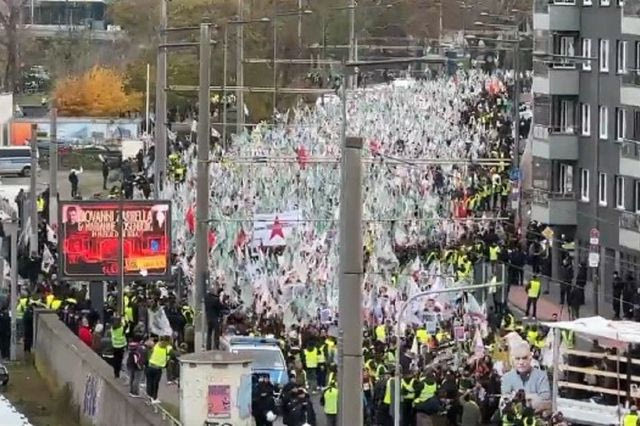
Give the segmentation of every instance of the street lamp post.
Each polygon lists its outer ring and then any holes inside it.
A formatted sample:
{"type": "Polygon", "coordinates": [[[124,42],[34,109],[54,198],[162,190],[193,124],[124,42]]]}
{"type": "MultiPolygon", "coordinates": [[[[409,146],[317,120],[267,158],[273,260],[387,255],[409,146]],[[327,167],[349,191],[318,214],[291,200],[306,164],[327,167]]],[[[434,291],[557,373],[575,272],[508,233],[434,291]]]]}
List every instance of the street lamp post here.
{"type": "MultiPolygon", "coordinates": [[[[5,235],[9,235],[10,241],[10,282],[10,311],[11,315],[10,324],[10,331],[11,335],[10,340],[10,359],[14,362],[17,358],[17,304],[18,300],[17,287],[17,273],[18,269],[17,254],[17,244],[18,220],[14,215],[10,220],[4,221],[2,223],[5,235]]],[[[3,275],[0,279],[4,279],[3,275]]]]}
{"type": "Polygon", "coordinates": [[[465,286],[454,288],[448,288],[437,290],[430,290],[418,293],[412,296],[406,301],[402,305],[398,313],[395,334],[397,340],[395,357],[394,380],[394,389],[393,408],[394,426],[400,426],[400,381],[402,375],[400,361],[400,342],[401,328],[405,311],[412,303],[418,299],[428,296],[467,291],[493,287],[504,284],[504,283],[497,283],[474,285],[465,286]]]}

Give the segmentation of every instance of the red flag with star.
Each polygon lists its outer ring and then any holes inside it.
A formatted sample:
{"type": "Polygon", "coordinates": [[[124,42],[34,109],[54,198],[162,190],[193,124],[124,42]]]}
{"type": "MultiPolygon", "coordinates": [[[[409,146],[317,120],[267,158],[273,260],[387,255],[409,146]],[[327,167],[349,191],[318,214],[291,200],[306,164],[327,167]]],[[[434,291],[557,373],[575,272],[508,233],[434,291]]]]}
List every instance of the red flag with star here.
{"type": "Polygon", "coordinates": [[[296,150],[297,161],[301,169],[305,169],[307,164],[309,160],[309,154],[305,147],[301,145],[296,150]]]}
{"type": "Polygon", "coordinates": [[[283,239],[285,238],[284,235],[283,228],[280,222],[278,217],[276,215],[274,223],[271,228],[271,232],[270,239],[271,241],[274,237],[279,236],[283,239]]]}

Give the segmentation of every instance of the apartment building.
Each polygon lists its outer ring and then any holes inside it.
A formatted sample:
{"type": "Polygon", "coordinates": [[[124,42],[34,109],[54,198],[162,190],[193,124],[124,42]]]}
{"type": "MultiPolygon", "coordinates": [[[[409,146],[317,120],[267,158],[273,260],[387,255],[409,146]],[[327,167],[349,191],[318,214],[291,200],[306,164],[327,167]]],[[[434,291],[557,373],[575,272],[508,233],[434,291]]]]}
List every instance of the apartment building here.
{"type": "MultiPolygon", "coordinates": [[[[534,78],[533,82],[534,120],[532,135],[532,155],[533,194],[531,218],[549,226],[557,237],[564,235],[575,240],[579,259],[586,262],[590,246],[590,231],[596,227],[600,233],[600,263],[598,271],[602,290],[598,298],[601,305],[610,305],[612,273],[617,270],[626,275],[629,271],[637,278],[640,266],[640,0],[534,0],[534,78]]],[[[559,256],[553,256],[553,275],[559,276],[559,256]]]]}

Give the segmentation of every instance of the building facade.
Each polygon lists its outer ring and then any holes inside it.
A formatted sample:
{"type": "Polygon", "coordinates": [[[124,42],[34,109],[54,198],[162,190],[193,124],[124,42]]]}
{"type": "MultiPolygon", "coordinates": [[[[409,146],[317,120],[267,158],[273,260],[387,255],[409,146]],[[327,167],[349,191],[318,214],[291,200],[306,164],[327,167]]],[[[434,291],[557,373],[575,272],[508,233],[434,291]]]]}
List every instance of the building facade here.
{"type": "MultiPolygon", "coordinates": [[[[640,264],[640,0],[534,0],[534,77],[533,81],[534,119],[532,134],[532,178],[533,193],[531,219],[547,225],[554,231],[554,239],[564,235],[575,242],[578,260],[586,263],[590,252],[599,253],[599,266],[590,273],[599,278],[598,299],[601,307],[611,305],[613,271],[619,271],[625,278],[630,272],[637,281],[640,264]],[[593,228],[599,231],[599,247],[591,246],[590,236],[593,228]]],[[[552,267],[554,278],[559,276],[558,244],[554,244],[552,267]]]]}

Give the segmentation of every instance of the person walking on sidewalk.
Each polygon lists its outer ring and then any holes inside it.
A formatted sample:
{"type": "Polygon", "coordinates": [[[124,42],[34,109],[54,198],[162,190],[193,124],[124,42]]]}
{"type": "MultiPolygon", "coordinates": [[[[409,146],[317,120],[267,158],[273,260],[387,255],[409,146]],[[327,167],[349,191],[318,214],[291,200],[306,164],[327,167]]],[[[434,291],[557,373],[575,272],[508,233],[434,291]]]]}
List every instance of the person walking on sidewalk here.
{"type": "Polygon", "coordinates": [[[128,349],[127,368],[129,376],[129,396],[135,398],[139,397],[139,388],[143,375],[146,362],[146,348],[143,340],[140,335],[135,335],[131,340],[131,341],[128,345],[128,349]]]}
{"type": "Polygon", "coordinates": [[[537,303],[540,295],[541,289],[541,282],[537,274],[534,274],[529,282],[526,287],[527,295],[528,296],[527,301],[526,307],[525,318],[529,316],[531,307],[534,320],[537,315],[537,303]]]}
{"type": "Polygon", "coordinates": [[[112,364],[115,378],[119,378],[125,351],[127,345],[127,341],[121,317],[114,315],[111,333],[111,341],[113,349],[113,357],[112,364]]]}
{"type": "Polygon", "coordinates": [[[172,348],[170,344],[170,336],[163,336],[158,343],[155,344],[151,352],[146,370],[146,385],[147,393],[153,404],[157,404],[160,403],[158,396],[159,386],[162,375],[162,371],[166,366],[172,351],[172,348]]]}

